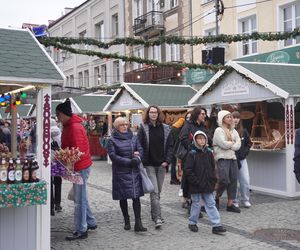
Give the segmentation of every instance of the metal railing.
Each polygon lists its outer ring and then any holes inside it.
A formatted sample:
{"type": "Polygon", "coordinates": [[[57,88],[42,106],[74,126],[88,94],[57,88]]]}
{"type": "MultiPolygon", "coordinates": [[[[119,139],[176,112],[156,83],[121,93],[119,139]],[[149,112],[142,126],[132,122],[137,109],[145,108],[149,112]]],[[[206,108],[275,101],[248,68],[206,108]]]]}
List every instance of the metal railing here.
{"type": "Polygon", "coordinates": [[[135,17],[133,29],[134,30],[134,34],[137,35],[146,31],[150,29],[162,30],[164,29],[164,25],[163,12],[159,11],[152,11],[143,15],[136,18],[135,17]]]}

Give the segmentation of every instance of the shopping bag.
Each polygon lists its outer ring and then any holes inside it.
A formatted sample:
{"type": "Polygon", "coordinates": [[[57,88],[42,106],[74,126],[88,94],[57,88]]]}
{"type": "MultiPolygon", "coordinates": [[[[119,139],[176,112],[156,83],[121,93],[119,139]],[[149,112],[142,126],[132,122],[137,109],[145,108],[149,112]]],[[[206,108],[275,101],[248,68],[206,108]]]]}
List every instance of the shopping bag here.
{"type": "Polygon", "coordinates": [[[142,162],[140,162],[139,166],[140,174],[141,176],[143,189],[144,193],[150,193],[154,191],[154,187],[149,177],[148,176],[146,169],[144,167],[142,162]]]}

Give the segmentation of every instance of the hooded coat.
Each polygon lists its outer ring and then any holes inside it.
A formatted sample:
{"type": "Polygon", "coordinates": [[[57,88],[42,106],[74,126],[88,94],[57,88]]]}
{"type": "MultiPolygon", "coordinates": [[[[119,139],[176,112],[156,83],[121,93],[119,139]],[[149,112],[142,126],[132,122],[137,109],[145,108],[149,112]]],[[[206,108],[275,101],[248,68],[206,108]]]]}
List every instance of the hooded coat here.
{"type": "Polygon", "coordinates": [[[90,154],[89,144],[85,129],[81,123],[82,123],[82,119],[78,116],[74,114],[72,114],[72,115],[68,121],[64,125],[61,137],[61,148],[64,149],[68,147],[70,148],[73,147],[77,148],[78,147],[80,151],[84,153],[80,158],[75,164],[74,169],[75,171],[79,171],[87,168],[91,166],[92,162],[90,154]]]}
{"type": "Polygon", "coordinates": [[[217,180],[215,172],[215,163],[214,159],[213,154],[210,149],[208,149],[207,145],[202,148],[198,146],[196,140],[196,136],[200,134],[206,138],[206,144],[209,142],[205,133],[201,131],[196,131],[193,137],[193,143],[192,148],[189,152],[186,158],[185,165],[185,172],[188,179],[189,188],[190,194],[208,193],[213,193],[217,180]]]}
{"type": "Polygon", "coordinates": [[[234,125],[232,125],[232,127],[228,129],[223,127],[223,120],[226,115],[231,114],[228,110],[223,110],[218,112],[218,124],[219,126],[215,131],[213,138],[213,147],[215,159],[216,161],[220,159],[230,159],[237,160],[236,156],[235,151],[239,150],[241,146],[241,141],[238,132],[234,129],[234,125]],[[228,140],[228,132],[232,140],[228,140]]]}
{"type": "Polygon", "coordinates": [[[112,162],[112,192],[113,200],[120,200],[132,198],[136,198],[140,197],[144,195],[140,173],[138,165],[132,166],[133,153],[137,150],[140,154],[140,157],[143,158],[143,150],[136,136],[128,129],[128,133],[120,133],[118,130],[114,129],[111,137],[108,143],[108,153],[110,158],[112,162]]]}

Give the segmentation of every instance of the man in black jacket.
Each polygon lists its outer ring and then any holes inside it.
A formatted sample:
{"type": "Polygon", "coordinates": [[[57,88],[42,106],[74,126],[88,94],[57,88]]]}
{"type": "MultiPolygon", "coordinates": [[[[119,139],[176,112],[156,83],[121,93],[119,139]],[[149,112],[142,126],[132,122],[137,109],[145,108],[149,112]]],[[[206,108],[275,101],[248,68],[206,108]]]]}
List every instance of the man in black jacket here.
{"type": "Polygon", "coordinates": [[[140,127],[138,133],[138,137],[144,152],[143,163],[146,168],[149,177],[153,184],[154,188],[154,192],[150,193],[151,207],[151,211],[152,219],[155,223],[155,228],[160,228],[163,222],[161,215],[160,198],[160,194],[162,190],[166,169],[170,163],[172,158],[172,141],[169,135],[170,131],[170,127],[162,122],[160,109],[156,106],[153,105],[148,107],[146,111],[144,123],[140,127]]]}
{"type": "Polygon", "coordinates": [[[295,145],[294,162],[294,172],[297,179],[300,185],[300,130],[299,128],[296,132],[295,141],[295,145]]]}

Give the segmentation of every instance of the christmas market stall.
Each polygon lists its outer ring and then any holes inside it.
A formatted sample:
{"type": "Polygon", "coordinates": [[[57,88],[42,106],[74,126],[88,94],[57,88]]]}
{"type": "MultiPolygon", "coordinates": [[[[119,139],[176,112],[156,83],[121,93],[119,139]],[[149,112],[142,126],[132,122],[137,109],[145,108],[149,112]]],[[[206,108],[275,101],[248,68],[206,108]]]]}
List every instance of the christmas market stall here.
{"type": "Polygon", "coordinates": [[[295,128],[298,128],[300,123],[299,115],[300,107],[299,103],[300,97],[300,87],[299,83],[300,75],[300,65],[293,64],[289,64],[246,62],[237,62],[229,61],[224,69],[216,73],[200,90],[189,102],[190,106],[201,105],[209,108],[216,105],[220,108],[232,110],[237,109],[240,111],[244,126],[248,129],[252,143],[252,147],[248,159],[251,189],[256,191],[285,197],[296,197],[300,195],[300,186],[297,182],[293,170],[293,161],[295,128]]]}
{"type": "Polygon", "coordinates": [[[107,113],[102,110],[108,102],[112,96],[110,95],[103,95],[89,94],[87,95],[78,96],[70,98],[72,105],[76,107],[77,111],[73,111],[81,116],[84,120],[84,125],[86,129],[88,136],[90,148],[90,152],[92,156],[96,156],[100,157],[105,158],[107,153],[105,148],[102,147],[101,142],[103,138],[107,135],[108,129],[108,124],[107,113]]]}
{"type": "Polygon", "coordinates": [[[10,132],[10,146],[1,140],[0,151],[1,156],[0,163],[0,249],[11,250],[23,249],[28,250],[50,250],[50,244],[50,158],[51,154],[50,139],[51,95],[51,86],[63,84],[64,78],[63,74],[29,30],[7,29],[0,28],[0,104],[8,113],[4,112],[5,126],[1,127],[3,133],[10,132]],[[36,105],[36,137],[37,149],[35,153],[21,153],[19,135],[21,125],[16,122],[26,114],[21,110],[32,105],[36,105]]]}
{"type": "Polygon", "coordinates": [[[162,109],[164,116],[165,122],[170,125],[177,121],[179,117],[184,117],[187,109],[186,106],[189,99],[197,93],[197,91],[191,87],[186,85],[155,84],[131,83],[123,83],[120,89],[118,89],[104,108],[103,110],[109,113],[109,127],[111,130],[112,124],[112,115],[117,116],[121,115],[123,113],[130,120],[132,129],[136,129],[142,121],[142,112],[150,105],[157,105],[162,109]]]}

